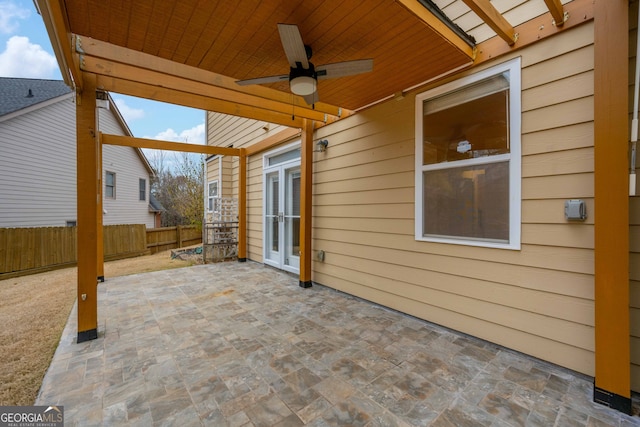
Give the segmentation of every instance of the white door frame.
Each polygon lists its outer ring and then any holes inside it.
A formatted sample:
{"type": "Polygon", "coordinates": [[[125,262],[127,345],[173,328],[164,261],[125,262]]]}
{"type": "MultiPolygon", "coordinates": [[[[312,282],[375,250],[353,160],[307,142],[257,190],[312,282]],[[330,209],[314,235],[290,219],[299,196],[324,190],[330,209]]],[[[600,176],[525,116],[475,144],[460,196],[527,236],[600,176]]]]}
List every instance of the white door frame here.
{"type": "Polygon", "coordinates": [[[285,245],[285,222],[280,222],[278,241],[279,242],[278,259],[272,259],[271,254],[269,238],[269,224],[267,220],[268,208],[268,204],[267,195],[269,190],[267,176],[272,173],[278,172],[279,176],[279,192],[278,197],[280,205],[279,214],[284,212],[283,206],[285,202],[285,183],[286,175],[285,171],[293,168],[300,167],[301,160],[300,153],[300,140],[268,152],[263,155],[263,210],[262,214],[263,230],[263,262],[268,265],[287,271],[294,273],[299,273],[299,256],[294,259],[289,259],[290,262],[286,262],[285,245]],[[299,156],[294,156],[297,149],[299,156]],[[281,159],[276,158],[283,155],[281,159]],[[293,157],[289,158],[288,153],[293,157]]]}

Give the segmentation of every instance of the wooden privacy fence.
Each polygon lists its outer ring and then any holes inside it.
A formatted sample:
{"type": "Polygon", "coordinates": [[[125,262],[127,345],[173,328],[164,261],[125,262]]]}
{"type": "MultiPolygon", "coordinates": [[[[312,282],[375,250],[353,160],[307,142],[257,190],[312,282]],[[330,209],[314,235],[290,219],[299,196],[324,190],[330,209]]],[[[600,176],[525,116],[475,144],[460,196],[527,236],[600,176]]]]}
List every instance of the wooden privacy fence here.
{"type": "MultiPolygon", "coordinates": [[[[34,273],[59,268],[74,266],[77,261],[77,227],[41,227],[39,228],[0,228],[0,279],[34,273]]],[[[106,261],[130,257],[197,244],[202,241],[200,226],[188,226],[168,227],[147,230],[144,224],[132,224],[130,225],[113,225],[105,226],[103,235],[104,247],[104,257],[106,261]]]]}
{"type": "Polygon", "coordinates": [[[194,245],[202,242],[202,230],[200,226],[177,226],[175,227],[166,227],[150,229],[146,231],[146,245],[152,254],[171,249],[194,245]]]}

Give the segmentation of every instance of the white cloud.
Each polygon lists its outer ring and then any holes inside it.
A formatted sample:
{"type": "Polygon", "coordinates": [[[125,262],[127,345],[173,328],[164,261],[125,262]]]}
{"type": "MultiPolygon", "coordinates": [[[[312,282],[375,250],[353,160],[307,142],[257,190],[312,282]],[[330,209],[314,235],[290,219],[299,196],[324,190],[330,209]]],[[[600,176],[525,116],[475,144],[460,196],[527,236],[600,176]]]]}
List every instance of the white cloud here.
{"type": "Polygon", "coordinates": [[[144,117],[145,113],[143,109],[134,108],[127,105],[125,99],[121,98],[114,98],[114,101],[118,109],[124,118],[126,122],[130,122],[144,117]]]}
{"type": "Polygon", "coordinates": [[[180,142],[184,142],[192,144],[196,144],[205,145],[205,127],[203,123],[192,128],[184,130],[178,133],[171,128],[166,129],[166,130],[159,133],[151,139],[180,142]]]}
{"type": "Polygon", "coordinates": [[[20,24],[16,20],[27,19],[30,15],[30,10],[22,8],[15,3],[7,1],[0,1],[0,33],[5,34],[9,34],[13,33],[18,29],[20,24]]]}
{"type": "Polygon", "coordinates": [[[7,41],[5,51],[0,53],[0,76],[9,77],[34,78],[53,78],[55,72],[58,68],[57,62],[54,56],[45,51],[41,46],[30,42],[28,37],[18,36],[13,36],[7,41]]]}

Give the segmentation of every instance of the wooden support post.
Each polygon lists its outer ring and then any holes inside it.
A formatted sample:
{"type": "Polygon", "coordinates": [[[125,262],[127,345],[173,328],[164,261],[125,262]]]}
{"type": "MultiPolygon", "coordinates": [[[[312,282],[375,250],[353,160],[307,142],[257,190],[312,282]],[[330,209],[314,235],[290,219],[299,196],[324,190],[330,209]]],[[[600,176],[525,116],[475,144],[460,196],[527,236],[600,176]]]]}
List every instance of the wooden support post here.
{"type": "Polygon", "coordinates": [[[630,380],[629,241],[628,227],[629,219],[628,173],[628,38],[628,15],[629,5],[627,0],[609,0],[594,2],[595,47],[594,54],[594,107],[595,225],[595,368],[594,401],[631,415],[630,380]]]}
{"type": "Polygon", "coordinates": [[[245,148],[240,148],[239,165],[239,177],[238,200],[238,214],[239,218],[238,239],[238,262],[246,262],[247,258],[247,207],[246,203],[247,193],[247,156],[245,148]]]}
{"type": "Polygon", "coordinates": [[[95,76],[83,72],[83,91],[77,92],[76,113],[77,164],[77,257],[78,261],[77,284],[77,294],[78,320],[77,343],[97,338],[97,308],[98,246],[102,241],[98,242],[98,216],[99,196],[97,172],[99,168],[98,163],[98,148],[96,120],[96,89],[95,76]]]}
{"type": "Polygon", "coordinates": [[[181,225],[177,225],[176,228],[176,236],[177,246],[178,248],[182,248],[183,243],[182,238],[182,227],[181,225]]]}
{"type": "MultiPolygon", "coordinates": [[[[97,278],[98,282],[104,282],[104,239],[103,216],[103,197],[102,176],[103,172],[102,163],[102,143],[99,131],[96,137],[96,141],[97,147],[96,151],[98,156],[97,163],[97,168],[96,178],[97,176],[98,203],[97,214],[96,218],[97,222],[97,265],[97,278]]],[[[100,119],[99,110],[96,110],[96,129],[100,129],[100,119]]]]}
{"type": "Polygon", "coordinates": [[[313,154],[313,121],[305,120],[303,126],[301,136],[301,184],[300,217],[300,274],[299,283],[300,287],[307,288],[312,286],[311,264],[312,250],[312,176],[313,154]]]}

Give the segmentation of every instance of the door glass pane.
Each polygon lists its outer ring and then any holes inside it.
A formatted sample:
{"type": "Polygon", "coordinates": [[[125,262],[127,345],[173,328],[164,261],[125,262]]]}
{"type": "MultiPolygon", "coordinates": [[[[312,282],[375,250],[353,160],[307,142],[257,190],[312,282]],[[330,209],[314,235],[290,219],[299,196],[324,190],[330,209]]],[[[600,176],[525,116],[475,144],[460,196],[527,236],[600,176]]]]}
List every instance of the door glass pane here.
{"type": "Polygon", "coordinates": [[[301,177],[299,168],[287,170],[285,178],[285,204],[284,208],[285,214],[285,240],[286,244],[285,253],[285,264],[298,268],[299,264],[300,238],[300,201],[301,177]]]}
{"type": "Polygon", "coordinates": [[[266,216],[265,220],[266,234],[266,240],[265,244],[268,249],[268,258],[276,257],[279,247],[279,172],[272,172],[266,176],[266,188],[267,192],[266,199],[266,216]]]}

